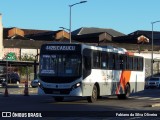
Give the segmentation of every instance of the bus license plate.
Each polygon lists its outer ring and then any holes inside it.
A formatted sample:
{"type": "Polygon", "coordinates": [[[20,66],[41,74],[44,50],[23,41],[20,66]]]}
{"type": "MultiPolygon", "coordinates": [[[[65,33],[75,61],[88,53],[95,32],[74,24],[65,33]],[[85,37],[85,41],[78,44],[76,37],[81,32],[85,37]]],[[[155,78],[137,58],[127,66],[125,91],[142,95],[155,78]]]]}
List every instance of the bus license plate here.
{"type": "Polygon", "coordinates": [[[60,91],[53,91],[53,94],[60,94],[60,91]]]}

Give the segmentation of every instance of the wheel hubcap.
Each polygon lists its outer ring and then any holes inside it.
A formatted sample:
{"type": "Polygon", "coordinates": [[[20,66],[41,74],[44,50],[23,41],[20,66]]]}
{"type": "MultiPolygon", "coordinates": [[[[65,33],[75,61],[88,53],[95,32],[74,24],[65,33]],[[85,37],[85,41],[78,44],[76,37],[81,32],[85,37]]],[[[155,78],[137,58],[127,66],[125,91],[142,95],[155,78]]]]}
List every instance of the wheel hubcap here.
{"type": "Polygon", "coordinates": [[[94,87],[93,91],[92,95],[93,93],[93,98],[96,99],[97,97],[97,92],[95,88],[94,87]]]}

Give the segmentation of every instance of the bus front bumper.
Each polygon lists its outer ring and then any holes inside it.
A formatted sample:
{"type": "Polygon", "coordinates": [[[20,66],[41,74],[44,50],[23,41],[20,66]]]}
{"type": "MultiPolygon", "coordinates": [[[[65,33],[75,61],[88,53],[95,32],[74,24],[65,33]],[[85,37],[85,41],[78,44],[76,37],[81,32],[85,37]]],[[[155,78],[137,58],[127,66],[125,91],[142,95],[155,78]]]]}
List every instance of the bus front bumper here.
{"type": "Polygon", "coordinates": [[[74,89],[69,88],[71,89],[58,89],[48,88],[44,88],[38,87],[38,94],[40,95],[44,95],[59,96],[82,96],[82,91],[81,87],[78,87],[74,89]]]}

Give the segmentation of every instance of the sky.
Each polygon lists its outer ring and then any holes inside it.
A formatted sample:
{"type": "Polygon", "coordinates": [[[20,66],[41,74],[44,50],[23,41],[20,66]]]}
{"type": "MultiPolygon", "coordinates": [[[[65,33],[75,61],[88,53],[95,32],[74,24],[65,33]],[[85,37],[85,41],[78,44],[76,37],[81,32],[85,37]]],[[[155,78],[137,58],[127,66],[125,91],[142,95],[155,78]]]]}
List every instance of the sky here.
{"type": "MultiPolygon", "coordinates": [[[[77,4],[71,8],[72,14],[72,31],[82,27],[89,27],[106,28],[110,28],[125,34],[128,34],[138,30],[147,30],[152,31],[152,26],[151,22],[158,21],[160,20],[160,0],[87,0],[87,3],[77,4]]],[[[2,15],[2,19],[3,27],[7,28],[10,27],[16,27],[24,29],[52,30],[54,31],[59,30],[63,27],[69,29],[69,23],[70,19],[69,15],[70,5],[80,2],[82,0],[0,0],[0,12],[2,15]]],[[[155,31],[160,31],[160,22],[156,22],[158,23],[153,24],[155,31]]]]}

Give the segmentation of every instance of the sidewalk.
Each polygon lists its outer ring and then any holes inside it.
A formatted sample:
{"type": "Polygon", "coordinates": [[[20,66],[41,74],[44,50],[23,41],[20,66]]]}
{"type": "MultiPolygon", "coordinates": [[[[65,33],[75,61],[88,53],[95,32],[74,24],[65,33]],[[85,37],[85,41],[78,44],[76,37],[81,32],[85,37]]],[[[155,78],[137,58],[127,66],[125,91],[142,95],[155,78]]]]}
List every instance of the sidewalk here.
{"type": "MultiPolygon", "coordinates": [[[[22,83],[18,84],[8,84],[8,88],[18,88],[25,87],[25,83],[22,83]]],[[[3,88],[2,84],[0,84],[0,89],[2,87],[3,88]]],[[[29,83],[28,85],[29,89],[31,86],[29,83]]]]}
{"type": "MultiPolygon", "coordinates": [[[[18,87],[20,88],[8,88],[8,94],[11,95],[24,95],[24,88],[22,87],[18,87]]],[[[28,88],[29,95],[34,94],[34,95],[37,94],[38,90],[38,88],[30,88],[32,87],[28,88]]],[[[4,95],[5,91],[5,88],[1,87],[0,90],[0,94],[4,95]]]]}

